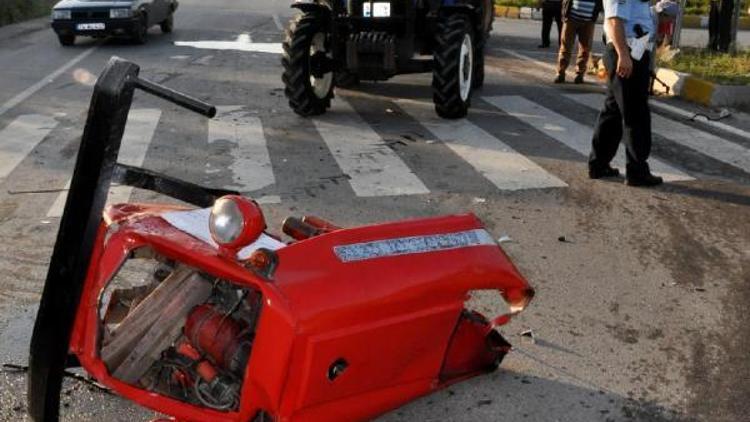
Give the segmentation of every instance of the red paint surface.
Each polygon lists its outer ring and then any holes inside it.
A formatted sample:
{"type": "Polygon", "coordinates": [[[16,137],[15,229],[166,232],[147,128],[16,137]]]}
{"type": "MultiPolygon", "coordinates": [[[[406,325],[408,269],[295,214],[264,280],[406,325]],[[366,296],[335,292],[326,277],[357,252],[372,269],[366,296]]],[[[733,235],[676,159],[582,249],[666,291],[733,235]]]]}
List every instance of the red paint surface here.
{"type": "MultiPolygon", "coordinates": [[[[482,245],[434,252],[385,257],[346,263],[340,261],[333,252],[333,246],[393,238],[456,232],[482,228],[481,222],[472,214],[390,223],[350,229],[340,229],[292,244],[277,251],[279,262],[272,281],[266,281],[205,243],[168,225],[158,214],[173,207],[128,205],[112,207],[105,212],[104,221],[119,223],[108,232],[105,223],[100,230],[70,346],[88,372],[119,395],[184,421],[248,421],[262,410],[282,421],[366,420],[457,381],[495,368],[492,364],[506,350],[493,339],[492,323],[465,319],[464,305],[468,292],[479,289],[496,289],[508,298],[518,298],[528,292],[528,285],[498,245],[482,245]],[[252,287],[263,294],[263,305],[241,393],[241,403],[238,412],[220,412],[194,406],[123,383],[111,377],[97,353],[98,295],[133,248],[148,246],[163,255],[239,285],[252,287]],[[342,359],[349,365],[332,381],[327,377],[332,362],[342,359]]],[[[488,315],[489,320],[505,323],[510,317],[488,315]]]]}

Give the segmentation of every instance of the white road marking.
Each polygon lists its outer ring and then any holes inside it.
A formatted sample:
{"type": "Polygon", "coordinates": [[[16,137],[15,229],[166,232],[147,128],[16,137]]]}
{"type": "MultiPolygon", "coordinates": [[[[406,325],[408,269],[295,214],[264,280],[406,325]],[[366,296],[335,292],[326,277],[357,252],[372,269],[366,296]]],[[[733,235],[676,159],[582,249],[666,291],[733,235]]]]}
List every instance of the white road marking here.
{"type": "Polygon", "coordinates": [[[59,68],[23,91],[1,105],[0,106],[0,116],[27,99],[41,89],[53,81],[62,74],[92,53],[96,49],[96,45],[82,52],[59,68]]]}
{"type": "Polygon", "coordinates": [[[532,189],[556,187],[567,187],[566,183],[554,176],[532,161],[516,151],[496,137],[492,135],[465,119],[455,120],[446,120],[435,117],[432,104],[407,100],[397,100],[396,102],[402,109],[421,123],[454,152],[468,163],[497,187],[502,190],[511,190],[532,189]]]}
{"type": "MultiPolygon", "coordinates": [[[[138,167],[142,166],[161,116],[161,109],[134,109],[129,114],[117,162],[128,165],[138,167]]],[[[124,203],[128,201],[132,192],[132,187],[128,186],[115,185],[110,188],[107,203],[124,203]]],[[[47,213],[47,217],[58,217],[62,216],[70,184],[69,179],[62,193],[60,193],[47,213]]]]}
{"type": "MultiPolygon", "coordinates": [[[[725,140],[719,137],[684,124],[676,122],[652,112],[652,131],[679,144],[686,146],[710,157],[738,168],[750,174],[750,150],[739,145],[725,140]]],[[[601,107],[604,97],[600,94],[567,94],[566,97],[588,107],[596,109],[601,107]]]]}
{"type": "Polygon", "coordinates": [[[285,28],[284,27],[282,23],[278,14],[274,13],[272,16],[273,21],[279,31],[284,31],[285,28]]]}
{"type": "MultiPolygon", "coordinates": [[[[741,137],[750,141],[750,132],[740,129],[719,121],[703,120],[698,120],[700,123],[712,126],[716,128],[741,137]]],[[[649,104],[653,107],[685,117],[689,119],[695,116],[695,113],[658,101],[653,100],[649,104]]]]}
{"type": "MultiPolygon", "coordinates": [[[[505,111],[510,115],[518,119],[562,143],[585,156],[590,153],[593,129],[574,121],[520,96],[495,96],[482,98],[496,107],[505,111]]],[[[674,181],[695,180],[691,176],[655,158],[649,158],[649,164],[653,171],[668,181],[674,181]]],[[[625,157],[624,148],[620,148],[612,164],[624,172],[625,157]]]]}
{"type": "Polygon", "coordinates": [[[522,60],[529,61],[539,66],[556,71],[557,70],[555,65],[550,63],[545,62],[517,52],[513,50],[501,48],[499,50],[507,54],[522,60]]]}
{"type": "Polygon", "coordinates": [[[183,46],[201,49],[220,50],[233,50],[249,52],[257,52],[275,54],[283,54],[283,49],[281,43],[257,43],[253,42],[249,34],[240,34],[235,41],[174,41],[175,46],[183,46]]]}
{"type": "Polygon", "coordinates": [[[357,196],[366,197],[394,195],[423,194],[429,193],[428,189],[400,158],[397,154],[386,145],[381,138],[356,112],[344,99],[340,98],[333,105],[331,112],[323,116],[313,119],[316,128],[332,153],[342,171],[350,177],[349,181],[357,196]]]}
{"type": "Polygon", "coordinates": [[[242,106],[220,106],[214,119],[209,120],[208,135],[210,143],[225,141],[233,144],[230,152],[233,158],[233,162],[229,167],[233,175],[233,182],[241,192],[255,191],[276,183],[261,120],[257,117],[249,116],[242,106]]]}
{"type": "Polygon", "coordinates": [[[27,115],[21,115],[0,131],[0,179],[7,177],[16,167],[59,123],[53,117],[36,114],[29,114],[27,115]]]}
{"type": "Polygon", "coordinates": [[[65,204],[70,186],[71,181],[69,179],[60,194],[59,193],[52,205],[49,209],[46,216],[49,218],[57,217],[61,217],[63,213],[65,204]]]}

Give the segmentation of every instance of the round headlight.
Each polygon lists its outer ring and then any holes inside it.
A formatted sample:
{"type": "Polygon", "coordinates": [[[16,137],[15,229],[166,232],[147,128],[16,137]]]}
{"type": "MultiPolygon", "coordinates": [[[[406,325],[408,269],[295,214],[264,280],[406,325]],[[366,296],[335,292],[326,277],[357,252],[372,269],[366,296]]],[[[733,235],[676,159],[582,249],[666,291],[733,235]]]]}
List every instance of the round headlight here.
{"type": "Polygon", "coordinates": [[[213,240],[222,248],[236,250],[256,240],[265,228],[265,221],[260,207],[252,200],[236,195],[228,195],[216,200],[210,214],[209,227],[213,240]]]}
{"type": "Polygon", "coordinates": [[[210,217],[210,227],[212,236],[218,244],[226,244],[234,242],[240,235],[244,226],[244,218],[236,202],[228,198],[221,198],[214,203],[210,217]]]}

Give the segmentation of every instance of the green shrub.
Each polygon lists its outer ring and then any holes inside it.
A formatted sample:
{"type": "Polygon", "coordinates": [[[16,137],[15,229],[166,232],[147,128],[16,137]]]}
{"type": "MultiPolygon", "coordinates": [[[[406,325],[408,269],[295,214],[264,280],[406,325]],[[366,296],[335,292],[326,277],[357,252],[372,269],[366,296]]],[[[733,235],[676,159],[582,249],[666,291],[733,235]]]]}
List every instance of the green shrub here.
{"type": "Polygon", "coordinates": [[[0,0],[0,26],[18,22],[42,16],[50,13],[51,6],[57,1],[51,0],[0,0]]]}
{"type": "Polygon", "coordinates": [[[710,52],[704,49],[684,48],[669,61],[658,59],[658,65],[664,67],[692,74],[701,78],[724,84],[739,85],[750,84],[750,50],[743,51],[734,55],[710,52]]]}

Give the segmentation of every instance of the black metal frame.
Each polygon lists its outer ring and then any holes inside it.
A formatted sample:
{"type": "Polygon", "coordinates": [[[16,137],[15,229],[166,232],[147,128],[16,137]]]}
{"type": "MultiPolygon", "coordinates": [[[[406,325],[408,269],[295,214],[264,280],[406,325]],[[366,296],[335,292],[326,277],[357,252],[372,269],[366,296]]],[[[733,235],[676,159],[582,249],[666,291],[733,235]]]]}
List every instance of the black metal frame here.
{"type": "Polygon", "coordinates": [[[201,207],[210,206],[217,197],[237,192],[215,189],[209,189],[150,171],[116,163],[135,89],[139,89],[208,117],[214,117],[216,109],[207,103],[138,77],[139,67],[133,63],[114,57],[108,63],[95,85],[71,183],[49,268],[31,340],[27,390],[29,414],[34,421],[56,421],[59,416],[60,392],[64,370],[78,362],[69,355],[69,347],[74,320],[101,220],[109,189],[112,183],[124,184],[158,192],[201,207]]]}

